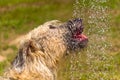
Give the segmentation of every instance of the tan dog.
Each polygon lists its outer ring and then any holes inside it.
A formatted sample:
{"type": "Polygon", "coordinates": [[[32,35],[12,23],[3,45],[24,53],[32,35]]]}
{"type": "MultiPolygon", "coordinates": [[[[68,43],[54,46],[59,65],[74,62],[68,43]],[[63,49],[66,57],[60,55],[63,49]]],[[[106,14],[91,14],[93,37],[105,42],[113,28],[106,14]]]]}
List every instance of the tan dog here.
{"type": "MultiPolygon", "coordinates": [[[[87,44],[88,40],[86,36],[82,34],[83,30],[82,21],[81,19],[75,19],[62,24],[60,21],[54,20],[46,23],[33,30],[26,35],[25,36],[23,40],[21,40],[20,48],[16,57],[12,64],[11,68],[5,73],[5,75],[8,79],[9,80],[56,80],[57,75],[56,72],[57,68],[57,64],[62,57],[66,54],[66,52],[79,50],[81,48],[85,47],[87,44]]],[[[3,80],[5,80],[4,78],[3,80]]]]}

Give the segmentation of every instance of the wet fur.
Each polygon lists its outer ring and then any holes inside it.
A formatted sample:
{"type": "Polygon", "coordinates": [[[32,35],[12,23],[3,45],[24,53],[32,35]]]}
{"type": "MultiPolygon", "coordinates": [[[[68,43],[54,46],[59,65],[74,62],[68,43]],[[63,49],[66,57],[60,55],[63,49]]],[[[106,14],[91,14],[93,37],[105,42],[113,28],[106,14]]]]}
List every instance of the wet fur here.
{"type": "Polygon", "coordinates": [[[57,64],[60,60],[66,53],[67,52],[75,48],[72,47],[78,47],[77,44],[75,44],[73,43],[71,38],[72,34],[71,30],[70,32],[70,27],[67,26],[72,26],[72,24],[71,22],[61,23],[60,21],[54,20],[53,21],[47,22],[31,31],[26,35],[24,37],[21,41],[20,47],[17,55],[11,66],[8,71],[5,72],[5,76],[9,79],[7,80],[56,80],[57,76],[56,72],[57,68],[57,64]]]}

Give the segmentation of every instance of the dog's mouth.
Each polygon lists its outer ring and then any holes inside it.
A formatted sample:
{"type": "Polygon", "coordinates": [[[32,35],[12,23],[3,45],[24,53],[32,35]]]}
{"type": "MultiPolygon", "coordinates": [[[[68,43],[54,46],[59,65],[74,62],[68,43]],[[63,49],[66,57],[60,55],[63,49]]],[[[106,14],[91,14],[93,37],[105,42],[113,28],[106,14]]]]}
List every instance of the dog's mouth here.
{"type": "Polygon", "coordinates": [[[72,37],[74,37],[72,38],[80,42],[88,40],[87,36],[86,36],[83,34],[82,33],[78,28],[75,33],[74,33],[72,37]]]}
{"type": "Polygon", "coordinates": [[[74,34],[73,35],[72,37],[74,40],[75,41],[78,43],[79,43],[80,48],[85,48],[83,47],[87,46],[88,41],[88,37],[83,34],[79,32],[78,32],[74,34]]]}
{"type": "Polygon", "coordinates": [[[80,42],[88,40],[87,36],[86,36],[83,34],[75,34],[73,35],[73,39],[74,39],[80,42]]]}

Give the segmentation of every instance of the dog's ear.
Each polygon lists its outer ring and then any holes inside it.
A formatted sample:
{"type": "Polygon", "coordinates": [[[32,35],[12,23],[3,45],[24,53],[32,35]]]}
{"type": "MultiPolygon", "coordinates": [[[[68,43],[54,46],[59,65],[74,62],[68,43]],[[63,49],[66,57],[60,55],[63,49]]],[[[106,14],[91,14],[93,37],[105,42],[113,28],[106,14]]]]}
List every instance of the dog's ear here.
{"type": "Polygon", "coordinates": [[[22,43],[20,47],[17,55],[15,59],[12,63],[12,64],[16,70],[20,72],[22,69],[27,58],[28,55],[29,57],[29,54],[34,53],[37,49],[38,51],[38,49],[35,42],[31,40],[32,41],[27,41],[23,43],[22,43]]]}
{"type": "Polygon", "coordinates": [[[17,71],[17,72],[21,72],[23,70],[26,58],[26,54],[25,53],[27,52],[23,52],[26,50],[24,48],[20,48],[16,57],[12,63],[13,67],[11,67],[17,71]]]}

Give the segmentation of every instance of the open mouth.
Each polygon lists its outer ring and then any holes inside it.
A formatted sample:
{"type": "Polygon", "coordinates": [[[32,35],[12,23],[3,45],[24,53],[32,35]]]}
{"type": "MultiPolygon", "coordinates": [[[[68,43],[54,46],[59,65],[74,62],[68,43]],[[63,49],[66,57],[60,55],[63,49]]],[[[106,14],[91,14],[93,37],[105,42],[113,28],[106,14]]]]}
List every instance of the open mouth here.
{"type": "Polygon", "coordinates": [[[79,47],[82,48],[84,48],[86,45],[87,47],[88,39],[84,34],[74,34],[73,37],[73,39],[79,43],[79,47]]]}
{"type": "Polygon", "coordinates": [[[74,39],[80,42],[88,40],[87,36],[85,36],[85,35],[81,33],[82,34],[79,33],[77,33],[73,35],[73,39],[74,39]]]}

